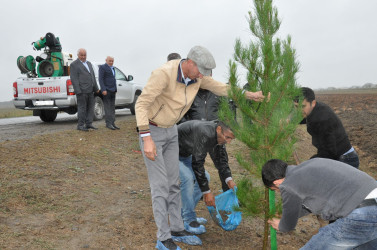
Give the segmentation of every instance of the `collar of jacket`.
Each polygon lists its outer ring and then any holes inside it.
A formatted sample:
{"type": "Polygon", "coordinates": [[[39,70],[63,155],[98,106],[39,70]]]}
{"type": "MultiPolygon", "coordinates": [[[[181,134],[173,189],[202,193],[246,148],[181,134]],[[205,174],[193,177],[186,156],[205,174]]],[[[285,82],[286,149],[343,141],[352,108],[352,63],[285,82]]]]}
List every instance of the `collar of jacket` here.
{"type": "Polygon", "coordinates": [[[307,119],[307,122],[317,118],[319,116],[325,116],[323,115],[327,116],[327,114],[320,111],[323,107],[324,106],[320,101],[319,103],[317,100],[316,105],[313,109],[311,113],[307,116],[306,121],[307,119]]]}
{"type": "MultiPolygon", "coordinates": [[[[182,59],[178,66],[177,81],[181,83],[185,84],[184,78],[183,78],[184,76],[182,75],[181,64],[182,62],[186,60],[187,59],[182,59]]],[[[195,83],[198,81],[195,79],[193,80],[191,80],[187,85],[187,86],[191,84],[195,83]]]]}

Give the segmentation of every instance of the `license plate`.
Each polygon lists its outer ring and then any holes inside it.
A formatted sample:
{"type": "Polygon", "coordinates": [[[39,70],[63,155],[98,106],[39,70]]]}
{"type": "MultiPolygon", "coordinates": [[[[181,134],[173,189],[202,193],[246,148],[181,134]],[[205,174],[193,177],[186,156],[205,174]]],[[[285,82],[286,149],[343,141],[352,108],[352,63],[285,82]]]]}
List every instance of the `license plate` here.
{"type": "Polygon", "coordinates": [[[54,101],[35,101],[35,104],[33,105],[38,106],[52,106],[54,103],[54,101]]]}

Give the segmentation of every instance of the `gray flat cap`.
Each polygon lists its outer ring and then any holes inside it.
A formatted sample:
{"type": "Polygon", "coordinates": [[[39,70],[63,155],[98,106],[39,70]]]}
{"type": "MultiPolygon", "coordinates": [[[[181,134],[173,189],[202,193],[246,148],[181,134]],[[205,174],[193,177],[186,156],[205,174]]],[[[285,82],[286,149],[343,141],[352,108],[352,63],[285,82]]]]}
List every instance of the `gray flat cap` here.
{"type": "Polygon", "coordinates": [[[190,59],[196,63],[198,67],[199,71],[202,75],[207,76],[211,75],[212,71],[216,66],[215,60],[214,59],[211,53],[205,48],[201,46],[194,46],[189,52],[187,58],[190,59]]]}

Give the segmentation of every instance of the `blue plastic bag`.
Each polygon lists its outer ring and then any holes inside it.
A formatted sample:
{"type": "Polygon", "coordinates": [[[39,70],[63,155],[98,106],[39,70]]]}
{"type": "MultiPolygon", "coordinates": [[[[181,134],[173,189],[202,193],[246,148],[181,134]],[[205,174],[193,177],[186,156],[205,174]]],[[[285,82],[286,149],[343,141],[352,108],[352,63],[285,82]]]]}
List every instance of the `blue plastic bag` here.
{"type": "Polygon", "coordinates": [[[209,212],[214,222],[222,228],[227,231],[231,231],[237,228],[240,223],[242,219],[242,212],[238,211],[234,211],[234,208],[239,207],[238,199],[236,193],[237,188],[235,186],[235,192],[231,189],[215,197],[216,209],[212,206],[207,206],[209,212]]]}

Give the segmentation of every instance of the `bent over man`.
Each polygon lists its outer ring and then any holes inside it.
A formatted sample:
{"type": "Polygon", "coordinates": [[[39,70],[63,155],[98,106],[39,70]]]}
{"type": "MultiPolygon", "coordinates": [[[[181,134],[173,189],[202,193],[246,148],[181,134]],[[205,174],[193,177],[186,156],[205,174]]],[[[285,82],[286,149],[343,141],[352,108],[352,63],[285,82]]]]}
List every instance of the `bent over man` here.
{"type": "Polygon", "coordinates": [[[377,183],[375,179],[363,172],[347,164],[333,160],[321,158],[315,158],[304,162],[297,166],[289,165],[283,161],[274,159],[267,162],[262,169],[262,179],[266,187],[280,192],[283,204],[282,217],[268,220],[272,227],[282,232],[287,232],[294,229],[299,218],[310,213],[319,215],[325,220],[337,220],[332,223],[320,229],[302,249],[306,250],[319,249],[377,249],[377,183]]]}
{"type": "Polygon", "coordinates": [[[228,163],[228,158],[225,148],[225,144],[230,142],[235,138],[233,132],[222,122],[191,120],[178,125],[179,145],[180,174],[181,184],[180,183],[182,202],[182,217],[184,221],[185,230],[195,234],[201,234],[207,231],[204,226],[200,224],[195,212],[195,208],[203,194],[206,206],[215,206],[215,199],[209,188],[209,181],[204,167],[205,159],[208,152],[211,155],[221,155],[215,158],[218,159],[217,166],[220,178],[227,184],[227,190],[235,186],[228,163]]]}

